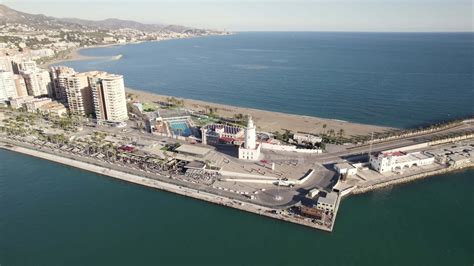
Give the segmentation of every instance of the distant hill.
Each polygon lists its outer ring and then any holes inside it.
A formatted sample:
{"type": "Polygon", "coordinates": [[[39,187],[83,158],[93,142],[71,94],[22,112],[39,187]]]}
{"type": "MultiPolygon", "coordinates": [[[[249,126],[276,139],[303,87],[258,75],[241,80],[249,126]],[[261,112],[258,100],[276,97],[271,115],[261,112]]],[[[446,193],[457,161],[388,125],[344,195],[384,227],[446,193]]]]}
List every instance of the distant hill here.
{"type": "Polygon", "coordinates": [[[97,21],[72,18],[58,18],[47,16],[40,14],[30,14],[18,11],[10,8],[0,3],[0,24],[11,23],[19,23],[42,29],[67,29],[74,30],[89,29],[112,30],[127,28],[151,32],[163,31],[176,32],[185,32],[189,31],[196,32],[205,31],[200,29],[196,29],[188,27],[176,25],[150,24],[146,24],[134,21],[122,20],[113,18],[97,21]]]}
{"type": "Polygon", "coordinates": [[[60,19],[43,15],[35,15],[17,11],[8,7],[4,5],[0,4],[0,24],[11,23],[19,23],[34,27],[43,29],[47,28],[56,29],[64,28],[71,29],[83,29],[84,27],[79,24],[76,24],[65,21],[60,20],[60,19]]]}

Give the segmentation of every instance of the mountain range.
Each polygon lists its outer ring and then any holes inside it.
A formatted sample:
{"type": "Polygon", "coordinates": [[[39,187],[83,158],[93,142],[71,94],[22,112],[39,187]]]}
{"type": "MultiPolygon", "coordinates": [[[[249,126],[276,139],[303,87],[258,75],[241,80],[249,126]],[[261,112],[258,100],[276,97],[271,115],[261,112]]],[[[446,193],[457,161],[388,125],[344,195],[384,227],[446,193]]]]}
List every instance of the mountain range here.
{"type": "Polygon", "coordinates": [[[202,29],[198,29],[177,25],[155,24],[146,24],[134,21],[111,18],[97,21],[74,18],[59,18],[38,14],[31,14],[15,10],[5,5],[0,4],[0,24],[13,23],[23,24],[40,29],[57,29],[80,30],[90,29],[105,30],[114,30],[126,28],[149,32],[168,31],[172,32],[203,31],[202,29]]]}

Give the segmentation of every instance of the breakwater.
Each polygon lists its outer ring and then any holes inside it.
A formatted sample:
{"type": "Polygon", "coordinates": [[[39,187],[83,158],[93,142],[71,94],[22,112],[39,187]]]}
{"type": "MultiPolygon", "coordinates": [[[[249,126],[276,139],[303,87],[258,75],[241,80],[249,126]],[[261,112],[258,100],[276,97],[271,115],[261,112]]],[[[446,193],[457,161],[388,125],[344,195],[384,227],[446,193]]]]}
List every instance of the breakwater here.
{"type": "Polygon", "coordinates": [[[191,188],[161,181],[141,176],[112,169],[105,167],[84,162],[53,154],[42,149],[41,151],[33,148],[19,146],[13,142],[8,140],[0,139],[4,143],[0,147],[2,149],[8,150],[66,165],[91,172],[128,182],[165,191],[192,198],[239,210],[272,218],[317,229],[324,231],[331,232],[334,223],[329,227],[324,226],[307,221],[301,218],[296,218],[275,212],[271,208],[222,196],[191,188]]]}
{"type": "Polygon", "coordinates": [[[474,167],[474,163],[471,162],[469,163],[457,166],[452,166],[428,172],[413,175],[405,177],[376,184],[364,187],[357,187],[356,189],[352,190],[351,194],[361,194],[369,192],[391,186],[412,182],[421,179],[427,178],[432,176],[439,175],[470,168],[474,167]]]}

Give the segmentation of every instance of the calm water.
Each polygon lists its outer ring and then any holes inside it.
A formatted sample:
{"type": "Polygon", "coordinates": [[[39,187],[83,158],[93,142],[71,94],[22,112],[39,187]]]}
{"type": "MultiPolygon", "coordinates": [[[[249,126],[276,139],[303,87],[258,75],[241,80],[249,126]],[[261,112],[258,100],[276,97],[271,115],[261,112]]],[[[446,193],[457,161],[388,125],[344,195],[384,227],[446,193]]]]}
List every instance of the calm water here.
{"type": "Polygon", "coordinates": [[[34,158],[6,151],[0,150],[0,259],[2,265],[234,265],[472,265],[474,255],[472,228],[474,221],[473,199],[474,171],[467,171],[433,178],[410,184],[346,199],[341,206],[334,232],[330,234],[234,210],[123,182],[34,158]]]}
{"type": "MultiPolygon", "coordinates": [[[[231,265],[473,265],[474,244],[472,228],[474,224],[473,192],[474,170],[434,178],[346,199],[341,206],[334,232],[330,234],[134,185],[38,159],[0,150],[0,265],[231,265]]],[[[67,63],[79,70],[99,69],[124,74],[128,86],[165,94],[258,108],[377,124],[403,127],[473,114],[471,102],[473,98],[472,34],[363,34],[337,33],[245,33],[232,36],[161,42],[83,51],[88,55],[124,55],[120,61],[100,60],[67,63]]]]}
{"type": "Polygon", "coordinates": [[[105,60],[70,62],[66,64],[81,70],[100,69],[124,75],[126,84],[130,87],[164,94],[248,107],[398,127],[409,127],[436,121],[463,117],[474,113],[472,102],[474,98],[473,33],[434,34],[422,33],[288,33],[241,33],[231,36],[211,37],[150,43],[84,50],[84,55],[99,56],[124,55],[121,60],[105,60]]]}

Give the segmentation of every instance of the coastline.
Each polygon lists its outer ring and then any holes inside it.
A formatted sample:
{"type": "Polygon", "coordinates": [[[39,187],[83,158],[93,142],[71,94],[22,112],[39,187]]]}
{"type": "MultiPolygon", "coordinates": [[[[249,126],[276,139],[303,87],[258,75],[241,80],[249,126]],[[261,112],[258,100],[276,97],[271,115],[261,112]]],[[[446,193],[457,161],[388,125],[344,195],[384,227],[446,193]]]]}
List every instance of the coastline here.
{"type": "MultiPolygon", "coordinates": [[[[390,127],[356,123],[335,119],[277,112],[259,109],[236,106],[205,101],[179,97],[175,98],[184,100],[185,107],[197,111],[205,111],[210,107],[217,110],[218,114],[225,117],[232,117],[236,114],[250,115],[254,118],[259,130],[267,132],[282,131],[286,129],[296,132],[302,132],[314,134],[320,134],[333,128],[337,132],[342,128],[347,136],[368,135],[374,132],[383,132],[398,129],[390,127]],[[326,128],[322,127],[326,124],[326,128]]],[[[126,44],[119,44],[101,45],[86,47],[76,48],[70,51],[66,58],[49,61],[41,66],[47,67],[65,62],[88,60],[95,60],[103,58],[109,58],[110,56],[105,57],[97,56],[98,57],[81,55],[80,50],[92,48],[105,48],[120,45],[140,44],[138,43],[130,43],[126,44]]],[[[163,95],[134,88],[126,88],[126,92],[134,94],[140,102],[166,101],[166,98],[175,96],[163,95]]],[[[159,42],[157,41],[148,41],[151,42],[159,42]]]]}
{"type": "Polygon", "coordinates": [[[69,51],[64,57],[51,60],[44,63],[40,65],[40,67],[45,68],[49,68],[50,66],[66,62],[74,61],[95,60],[101,59],[104,58],[109,58],[109,56],[104,57],[98,56],[87,56],[80,53],[80,51],[91,48],[103,48],[117,46],[122,44],[111,44],[109,45],[100,45],[85,47],[79,47],[70,49],[69,51]]]}
{"type": "MultiPolygon", "coordinates": [[[[81,160],[69,158],[55,154],[53,150],[47,151],[40,148],[39,149],[27,147],[23,143],[19,145],[9,140],[0,139],[0,149],[11,151],[65,165],[97,174],[139,185],[160,190],[222,206],[232,208],[250,213],[304,226],[332,233],[335,223],[328,227],[306,221],[307,220],[287,216],[273,212],[271,208],[249,202],[223,196],[192,188],[182,185],[166,182],[136,174],[129,173],[98,165],[81,160]]],[[[336,203],[336,214],[333,219],[335,220],[342,199],[350,195],[363,194],[387,187],[406,183],[442,174],[447,174],[465,169],[469,169],[474,167],[473,163],[456,167],[450,167],[405,177],[377,184],[367,187],[356,188],[347,195],[338,199],[336,203]]]]}
{"type": "Polygon", "coordinates": [[[303,132],[315,134],[319,134],[330,129],[338,130],[343,129],[346,136],[367,135],[373,132],[381,132],[395,130],[395,128],[364,124],[354,123],[340,120],[293,114],[263,110],[259,109],[235,106],[185,98],[163,95],[126,87],[126,92],[133,94],[134,98],[142,102],[167,102],[166,98],[172,97],[184,100],[184,107],[196,111],[205,111],[210,107],[217,110],[217,114],[226,117],[232,117],[236,114],[251,115],[256,123],[258,130],[267,132],[280,131],[287,129],[296,132],[303,132]],[[327,127],[324,130],[323,126],[325,123],[327,127]]]}
{"type": "MultiPolygon", "coordinates": [[[[158,42],[178,40],[183,38],[179,38],[177,39],[155,40],[141,41],[125,43],[102,44],[85,47],[78,47],[70,49],[68,53],[62,58],[59,58],[48,61],[40,65],[40,67],[47,68],[53,65],[58,64],[65,62],[76,61],[91,60],[95,60],[104,58],[108,58],[111,56],[85,56],[80,53],[81,50],[99,48],[104,48],[117,46],[121,46],[138,44],[150,42],[158,42]]],[[[236,33],[232,33],[225,35],[217,35],[197,36],[184,38],[186,39],[199,38],[215,36],[223,36],[232,35],[236,33]]]]}
{"type": "MultiPolygon", "coordinates": [[[[111,169],[102,166],[96,165],[79,160],[75,160],[35,149],[23,147],[4,140],[0,139],[0,149],[11,151],[65,165],[90,172],[135,184],[165,191],[183,196],[188,197],[231,208],[275,219],[293,223],[328,232],[333,232],[334,222],[330,228],[313,223],[308,222],[302,219],[297,219],[288,217],[271,212],[272,209],[259,205],[206,192],[194,189],[141,176],[111,169]]],[[[338,207],[340,202],[339,200],[338,207]]]]}

